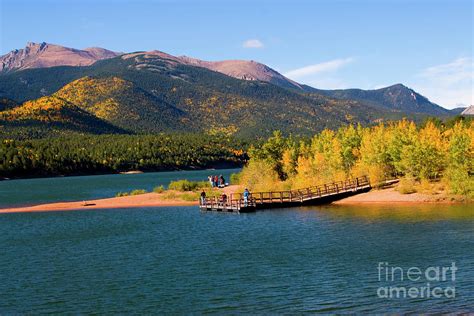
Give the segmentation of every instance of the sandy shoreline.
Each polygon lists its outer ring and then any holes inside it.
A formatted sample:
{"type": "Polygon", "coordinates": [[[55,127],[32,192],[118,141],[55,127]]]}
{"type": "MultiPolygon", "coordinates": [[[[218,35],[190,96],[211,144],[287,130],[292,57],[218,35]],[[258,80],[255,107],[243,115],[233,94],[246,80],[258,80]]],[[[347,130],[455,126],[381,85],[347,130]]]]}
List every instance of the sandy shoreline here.
{"type": "MultiPolygon", "coordinates": [[[[197,206],[199,201],[185,201],[179,198],[171,199],[165,199],[163,193],[147,193],[139,195],[109,198],[85,201],[50,203],[25,207],[19,207],[0,209],[0,213],[34,212],[55,211],[89,210],[102,209],[152,207],[179,206],[197,206]]],[[[369,192],[356,195],[332,203],[339,205],[370,204],[395,204],[399,205],[406,204],[412,205],[418,203],[454,203],[456,202],[445,196],[431,195],[419,193],[407,194],[401,194],[392,187],[380,190],[373,190],[369,192]]],[[[221,191],[227,194],[234,192],[239,192],[240,186],[230,186],[221,191]]]]}
{"type": "MultiPolygon", "coordinates": [[[[184,194],[181,192],[173,191],[178,198],[170,199],[165,198],[166,194],[164,193],[148,193],[131,196],[116,197],[83,201],[49,203],[31,206],[21,207],[16,207],[0,209],[0,213],[36,212],[55,211],[91,210],[98,209],[134,208],[145,207],[187,206],[196,206],[200,203],[197,201],[186,201],[179,199],[179,195],[184,194]]],[[[228,194],[241,191],[241,186],[236,185],[232,185],[218,191],[228,194]]]]}
{"type": "Polygon", "coordinates": [[[147,193],[140,195],[110,198],[84,201],[50,203],[25,207],[19,207],[0,209],[0,213],[32,212],[54,211],[85,210],[119,208],[157,207],[172,206],[187,206],[198,205],[198,201],[192,202],[180,200],[166,200],[162,198],[160,194],[154,193],[147,193]]]}
{"type": "Polygon", "coordinates": [[[332,203],[335,204],[341,205],[358,204],[383,204],[394,203],[398,204],[435,203],[455,203],[460,202],[453,200],[444,194],[434,195],[420,193],[402,194],[396,191],[394,187],[389,187],[381,190],[372,190],[366,193],[358,194],[332,203]]]}

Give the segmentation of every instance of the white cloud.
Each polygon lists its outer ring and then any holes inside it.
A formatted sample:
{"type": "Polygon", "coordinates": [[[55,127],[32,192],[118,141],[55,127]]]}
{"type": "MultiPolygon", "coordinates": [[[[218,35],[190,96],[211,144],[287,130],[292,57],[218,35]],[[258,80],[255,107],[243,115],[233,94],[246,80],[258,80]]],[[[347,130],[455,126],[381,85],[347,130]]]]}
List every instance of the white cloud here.
{"type": "Polygon", "coordinates": [[[296,80],[300,78],[306,77],[317,74],[335,71],[348,64],[353,62],[355,58],[349,57],[350,58],[337,59],[321,63],[310,65],[300,68],[295,69],[287,72],[284,75],[292,79],[296,80]]]}
{"type": "Polygon", "coordinates": [[[466,105],[474,104],[474,60],[470,57],[460,57],[448,63],[429,67],[423,70],[416,75],[416,81],[412,84],[419,92],[430,98],[430,100],[438,104],[449,108],[453,108],[461,104],[466,105]]]}
{"type": "Polygon", "coordinates": [[[263,42],[257,39],[250,39],[243,42],[242,46],[245,48],[263,48],[264,46],[263,42]]]}

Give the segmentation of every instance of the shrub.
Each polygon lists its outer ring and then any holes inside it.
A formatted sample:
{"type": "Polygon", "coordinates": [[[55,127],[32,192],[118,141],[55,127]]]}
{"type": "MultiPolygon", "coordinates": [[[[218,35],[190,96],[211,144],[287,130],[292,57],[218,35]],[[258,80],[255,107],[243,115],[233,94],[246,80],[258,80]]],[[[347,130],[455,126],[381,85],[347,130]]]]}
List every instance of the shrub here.
{"type": "Polygon", "coordinates": [[[206,181],[191,181],[184,179],[186,180],[183,180],[173,181],[169,184],[168,189],[182,192],[199,190],[202,189],[209,188],[210,184],[206,181]]]}
{"type": "Polygon", "coordinates": [[[468,171],[464,170],[461,168],[456,169],[454,168],[448,168],[445,176],[445,180],[448,185],[450,193],[457,195],[461,195],[465,197],[470,199],[474,199],[474,177],[469,175],[468,171]]]}
{"type": "Polygon", "coordinates": [[[230,183],[233,184],[239,184],[240,182],[240,173],[232,173],[230,176],[230,183]]]}
{"type": "Polygon", "coordinates": [[[116,195],[116,197],[120,197],[129,196],[129,193],[127,192],[118,192],[116,195]]]}
{"type": "Polygon", "coordinates": [[[142,189],[136,189],[138,190],[134,190],[130,192],[130,195],[134,196],[135,195],[139,195],[147,193],[147,191],[142,189]]]}
{"type": "Polygon", "coordinates": [[[153,192],[158,193],[162,193],[166,190],[165,189],[163,185],[162,185],[155,187],[153,190],[153,192]]]}
{"type": "Polygon", "coordinates": [[[420,181],[420,183],[417,188],[417,191],[426,194],[430,194],[432,195],[437,193],[435,185],[427,179],[422,178],[420,181]]]}
{"type": "Polygon", "coordinates": [[[208,190],[204,191],[206,192],[206,198],[210,198],[219,197],[222,195],[222,192],[218,190],[208,190]]]}
{"type": "Polygon", "coordinates": [[[399,183],[396,189],[396,190],[402,194],[409,194],[416,193],[417,191],[415,187],[415,180],[412,178],[402,178],[399,183]]]}

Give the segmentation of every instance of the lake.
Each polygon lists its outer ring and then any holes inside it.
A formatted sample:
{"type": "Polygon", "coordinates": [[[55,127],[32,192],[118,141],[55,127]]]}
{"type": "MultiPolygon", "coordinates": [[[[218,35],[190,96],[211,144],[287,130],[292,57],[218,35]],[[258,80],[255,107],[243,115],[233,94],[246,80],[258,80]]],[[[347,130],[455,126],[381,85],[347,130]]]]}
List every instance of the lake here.
{"type": "Polygon", "coordinates": [[[102,198],[113,197],[119,192],[128,192],[135,189],[144,189],[148,191],[152,191],[154,187],[161,185],[167,187],[170,182],[175,180],[186,179],[196,181],[207,181],[208,175],[223,175],[227,182],[229,182],[231,173],[239,172],[242,169],[218,169],[216,170],[178,171],[145,173],[139,174],[117,174],[86,176],[63,177],[49,178],[23,179],[0,181],[0,208],[31,205],[63,201],[78,201],[102,198]]]}
{"type": "Polygon", "coordinates": [[[200,213],[197,207],[176,207],[58,212],[0,214],[0,241],[2,248],[0,259],[0,314],[49,313],[86,314],[119,313],[188,314],[195,313],[228,314],[247,313],[251,314],[457,312],[474,311],[474,207],[466,205],[367,206],[330,206],[271,210],[248,214],[200,213]],[[438,287],[444,294],[440,297],[387,297],[379,290],[390,286],[422,288],[428,284],[432,288],[438,287]],[[385,267],[396,267],[404,271],[415,268],[425,272],[419,281],[400,280],[398,273],[394,281],[385,278],[385,267]],[[432,280],[436,268],[451,267],[455,263],[455,280],[448,268],[447,279],[432,280]],[[448,288],[455,288],[455,297],[451,296],[448,288]]]}

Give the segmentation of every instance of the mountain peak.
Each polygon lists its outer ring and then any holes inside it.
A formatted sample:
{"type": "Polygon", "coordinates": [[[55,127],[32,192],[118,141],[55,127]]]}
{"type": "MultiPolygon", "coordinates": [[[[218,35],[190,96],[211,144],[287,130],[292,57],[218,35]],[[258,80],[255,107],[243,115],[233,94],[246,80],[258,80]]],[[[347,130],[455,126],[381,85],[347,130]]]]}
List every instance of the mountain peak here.
{"type": "Polygon", "coordinates": [[[395,83],[397,84],[390,85],[390,86],[378,89],[378,90],[389,89],[404,89],[413,90],[401,83],[395,83]]]}
{"type": "Polygon", "coordinates": [[[58,66],[85,66],[90,65],[98,60],[115,57],[119,54],[105,49],[96,47],[83,50],[70,48],[44,42],[38,43],[32,42],[28,42],[24,48],[13,50],[6,54],[0,57],[0,72],[6,72],[14,70],[19,70],[35,68],[44,68],[58,66]]]}

